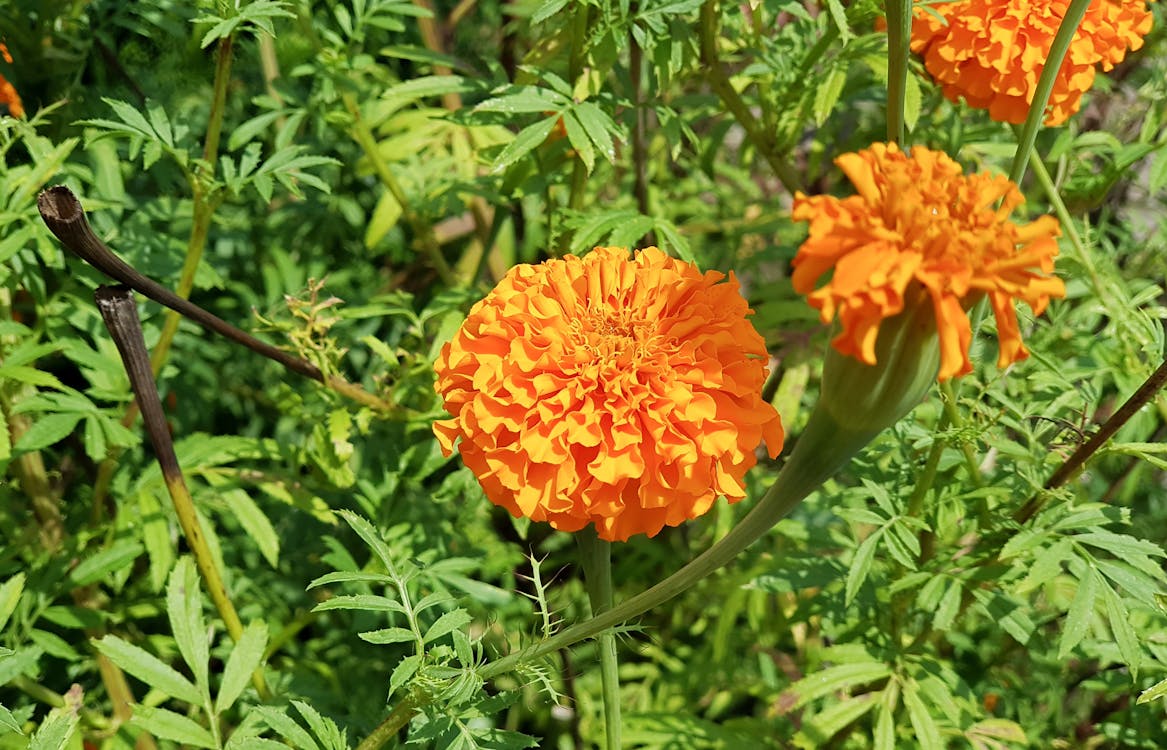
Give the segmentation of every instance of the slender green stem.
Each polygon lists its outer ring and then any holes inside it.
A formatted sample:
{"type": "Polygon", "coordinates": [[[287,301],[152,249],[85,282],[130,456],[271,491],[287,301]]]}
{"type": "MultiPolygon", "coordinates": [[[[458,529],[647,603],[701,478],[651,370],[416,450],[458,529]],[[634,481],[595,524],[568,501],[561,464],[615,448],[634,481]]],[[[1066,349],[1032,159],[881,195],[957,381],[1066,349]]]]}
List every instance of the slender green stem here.
{"type": "MultiPolygon", "coordinates": [[[[213,187],[215,168],[225,113],[227,91],[229,87],[234,35],[228,35],[218,41],[211,105],[202,156],[203,165],[189,174],[193,197],[192,226],[182,269],[175,293],[179,298],[188,299],[193,288],[195,276],[204,252],[213,216],[223,197],[222,191],[213,187]]],[[[181,318],[178,312],[170,309],[166,316],[160,336],[151,356],[151,367],[156,377],[166,361],[181,318]]]]}
{"type": "MultiPolygon", "coordinates": [[[[614,602],[611,569],[611,543],[598,538],[594,526],[587,526],[576,534],[580,557],[593,616],[611,609],[614,602]]],[[[622,746],[621,733],[621,712],[616,635],[608,629],[597,636],[600,656],[602,692],[606,743],[607,750],[620,750],[622,746]]]]}
{"type": "MultiPolygon", "coordinates": [[[[586,59],[586,48],[590,11],[590,5],[581,2],[576,4],[571,37],[571,54],[569,64],[569,83],[575,86],[583,72],[584,63],[586,59]]],[[[577,155],[572,171],[568,201],[568,207],[573,210],[578,210],[582,207],[586,185],[587,169],[581,157],[577,155]]]]}
{"type": "Polygon", "coordinates": [[[417,712],[420,706],[419,702],[411,696],[397,705],[386,719],[379,725],[357,746],[356,750],[377,750],[400,732],[417,712]]]}
{"type": "Polygon", "coordinates": [[[391,193],[402,209],[402,215],[414,233],[420,250],[444,284],[450,287],[459,287],[464,285],[454,274],[443,255],[432,226],[421,218],[413,208],[406,194],[382,155],[377,141],[367,122],[363,117],[358,102],[351,93],[344,93],[341,98],[351,118],[351,134],[372,166],[381,184],[391,193]]]}
{"type": "MultiPolygon", "coordinates": [[[[964,427],[964,420],[957,406],[957,395],[951,381],[942,381],[939,386],[944,397],[943,402],[943,407],[949,422],[958,429],[964,427]]],[[[980,462],[972,446],[966,442],[961,442],[961,448],[971,480],[977,488],[984,487],[984,480],[980,471],[980,462]]]]}
{"type": "Polygon", "coordinates": [[[716,0],[707,0],[700,11],[700,48],[701,58],[709,84],[746,133],[748,138],[774,172],[786,190],[792,194],[799,188],[799,179],[787,163],[786,158],[775,149],[773,138],[768,135],[731,83],[722,69],[717,50],[719,35],[719,8],[716,0]]]}
{"type": "Polygon", "coordinates": [[[887,113],[887,141],[903,144],[906,136],[905,112],[906,104],[906,92],[912,21],[912,0],[888,0],[886,7],[888,50],[887,113]]]}
{"type": "Polygon", "coordinates": [[[1045,117],[1046,106],[1057,76],[1071,43],[1086,12],[1091,0],[1072,0],[1052,44],[1037,85],[1027,118],[1023,126],[1009,175],[1009,179],[1016,184],[1020,183],[1031,157],[1037,134],[1045,117]]]}

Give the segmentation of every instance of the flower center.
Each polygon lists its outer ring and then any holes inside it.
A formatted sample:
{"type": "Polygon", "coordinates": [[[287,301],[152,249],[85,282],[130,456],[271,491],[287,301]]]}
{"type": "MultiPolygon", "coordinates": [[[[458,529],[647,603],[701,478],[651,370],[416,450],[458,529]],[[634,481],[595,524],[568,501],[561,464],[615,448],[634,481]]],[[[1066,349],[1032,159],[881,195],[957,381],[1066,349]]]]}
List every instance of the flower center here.
{"type": "Polygon", "coordinates": [[[593,305],[574,320],[571,326],[574,341],[579,348],[591,355],[592,361],[602,364],[621,366],[627,366],[640,359],[648,352],[650,340],[655,336],[656,326],[654,322],[644,319],[641,311],[593,305]]]}

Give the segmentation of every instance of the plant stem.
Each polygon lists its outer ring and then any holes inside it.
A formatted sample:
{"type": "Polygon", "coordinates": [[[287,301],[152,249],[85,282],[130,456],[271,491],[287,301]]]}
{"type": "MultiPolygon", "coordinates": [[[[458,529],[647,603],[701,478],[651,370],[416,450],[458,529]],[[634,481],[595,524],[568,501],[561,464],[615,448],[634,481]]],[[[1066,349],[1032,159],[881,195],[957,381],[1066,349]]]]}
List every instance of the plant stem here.
{"type": "MultiPolygon", "coordinates": [[[[588,526],[576,533],[580,557],[593,616],[611,609],[614,603],[611,570],[611,543],[598,538],[594,526],[588,526]]],[[[621,710],[616,636],[610,629],[599,634],[597,638],[600,656],[602,692],[606,745],[607,750],[620,750],[622,746],[621,733],[621,710]]]]}
{"type": "Polygon", "coordinates": [[[1072,0],[1068,8],[1052,44],[1037,85],[1027,118],[1022,128],[1018,144],[1008,178],[1016,184],[1020,183],[1031,157],[1037,133],[1045,116],[1045,111],[1053,86],[1074,36],[1092,0],[1072,0]]]}
{"type": "MultiPolygon", "coordinates": [[[[964,426],[964,420],[957,406],[957,395],[951,381],[942,381],[939,386],[944,397],[943,402],[943,408],[948,420],[958,430],[964,426]]],[[[966,442],[961,442],[961,449],[969,473],[970,479],[977,488],[984,487],[984,481],[980,469],[980,463],[972,446],[966,442]]]]}
{"type": "MultiPolygon", "coordinates": [[[[231,600],[203,531],[192,499],[177,458],[150,367],[144,339],[132,292],[124,287],[101,287],[94,293],[99,310],[121,356],[142,414],[145,427],[186,541],[192,552],[208,592],[232,639],[238,643],[243,633],[243,626],[231,600]]],[[[252,674],[252,683],[263,700],[270,697],[260,668],[252,674]]]]}
{"type": "Polygon", "coordinates": [[[760,124],[733,86],[722,69],[717,50],[719,35],[719,8],[716,0],[707,0],[700,10],[700,54],[710,86],[746,133],[750,141],[766,161],[787,191],[792,194],[799,188],[799,179],[787,163],[784,155],[776,152],[773,139],[768,137],[760,124]]]}
{"type": "Polygon", "coordinates": [[[912,21],[912,0],[888,0],[886,5],[888,56],[888,65],[887,140],[903,145],[906,135],[905,115],[906,99],[906,90],[912,21]]]}
{"type": "MultiPolygon", "coordinates": [[[[629,46],[629,74],[631,85],[631,95],[634,112],[634,120],[631,140],[634,176],[634,192],[639,212],[644,215],[649,215],[650,208],[649,197],[647,138],[647,112],[644,105],[642,88],[643,64],[643,51],[634,34],[629,30],[628,40],[629,46]]],[[[641,245],[656,245],[654,233],[650,231],[642,241],[641,245]]]]}
{"type": "Polygon", "coordinates": [[[432,227],[420,217],[412,207],[407,196],[381,153],[376,139],[361,113],[360,107],[353,94],[345,92],[342,96],[342,101],[351,118],[351,134],[372,166],[380,182],[392,195],[401,207],[403,217],[413,233],[420,251],[445,285],[455,288],[465,285],[455,275],[443,256],[432,227]]]}
{"type": "MultiPolygon", "coordinates": [[[[175,292],[178,297],[185,299],[190,296],[198,266],[202,258],[214,213],[223,197],[222,192],[212,187],[225,111],[226,96],[229,85],[234,34],[219,39],[217,48],[215,73],[210,111],[202,156],[202,166],[189,174],[193,203],[191,232],[183,265],[175,292]]],[[[178,312],[171,310],[167,314],[160,337],[151,357],[151,368],[156,377],[166,361],[181,318],[178,312]]]]}

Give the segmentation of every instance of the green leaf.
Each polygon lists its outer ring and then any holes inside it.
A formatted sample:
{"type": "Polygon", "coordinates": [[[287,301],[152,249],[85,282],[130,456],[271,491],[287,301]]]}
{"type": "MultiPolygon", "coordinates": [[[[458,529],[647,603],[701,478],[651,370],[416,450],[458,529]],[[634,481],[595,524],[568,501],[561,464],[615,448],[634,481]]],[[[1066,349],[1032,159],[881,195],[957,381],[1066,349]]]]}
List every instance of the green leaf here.
{"type": "Polygon", "coordinates": [[[491,167],[492,172],[499,172],[520,159],[545,141],[557,122],[559,116],[552,116],[528,126],[518,133],[495,160],[491,167]]]}
{"type": "Polygon", "coordinates": [[[851,31],[847,22],[845,10],[841,0],[826,0],[827,7],[830,14],[831,18],[836,25],[840,33],[840,41],[843,46],[847,45],[855,38],[855,34],[851,31]]]}
{"type": "Polygon", "coordinates": [[[619,133],[616,124],[606,112],[593,102],[587,101],[579,103],[571,110],[601,155],[610,163],[614,163],[616,156],[612,135],[619,133]]]}
{"type": "Polygon", "coordinates": [[[1163,697],[1167,696],[1167,678],[1140,693],[1135,705],[1148,703],[1163,697]]]}
{"type": "Polygon", "coordinates": [[[933,717],[920,697],[917,684],[910,680],[904,685],[903,694],[903,700],[917,740],[921,748],[941,748],[945,747],[938,727],[933,717]]]}
{"type": "Polygon", "coordinates": [[[1087,564],[1083,577],[1079,580],[1077,591],[1068,611],[1061,638],[1059,642],[1058,659],[1064,659],[1081,642],[1090,625],[1101,581],[1098,572],[1092,564],[1087,564]]]}
{"type": "Polygon", "coordinates": [[[840,701],[826,708],[805,721],[802,728],[796,736],[794,741],[797,746],[807,748],[820,748],[833,736],[878,705],[879,693],[867,693],[862,695],[840,701]]]}
{"type": "Polygon", "coordinates": [[[144,550],[142,544],[135,540],[121,540],[110,547],[87,557],[70,572],[69,579],[74,586],[85,586],[98,582],[107,576],[128,566],[141,555],[144,550]]]}
{"type": "Polygon", "coordinates": [[[834,65],[816,88],[812,108],[813,115],[817,125],[821,127],[829,117],[837,102],[845,84],[847,75],[846,68],[841,65],[834,65]]]}
{"type": "Polygon", "coordinates": [[[464,609],[456,609],[442,615],[432,624],[423,637],[424,642],[428,644],[447,634],[464,626],[473,621],[473,617],[464,609]]]}
{"type": "Polygon", "coordinates": [[[1132,678],[1137,679],[1138,671],[1141,665],[1142,657],[1142,650],[1137,637],[1130,622],[1128,610],[1118,595],[1109,584],[1102,580],[1101,588],[1108,620],[1123,662],[1130,668],[1132,678]]]}
{"type": "Polygon", "coordinates": [[[37,647],[18,648],[15,652],[0,658],[0,685],[6,685],[16,677],[32,673],[37,668],[39,659],[44,653],[42,649],[37,647]]]}
{"type": "Polygon", "coordinates": [[[221,496],[234,516],[248,536],[254,541],[267,562],[274,568],[278,566],[280,544],[278,536],[268,517],[258,506],[247,491],[239,488],[222,491],[221,496]]]}
{"type": "Polygon", "coordinates": [[[0,585],[0,631],[3,630],[16,607],[23,592],[26,575],[22,572],[18,572],[0,585]]]}
{"type": "Polygon", "coordinates": [[[93,642],[95,647],[124,671],[153,687],[172,697],[196,705],[202,705],[202,697],[199,690],[185,677],[150,653],[113,635],[109,635],[93,642]]]}
{"type": "Polygon", "coordinates": [[[198,572],[191,558],[185,556],[179,559],[170,575],[166,595],[168,617],[177,646],[184,660],[195,676],[197,688],[203,696],[209,696],[209,647],[207,630],[202,611],[202,598],[198,572]]]}
{"type": "Polygon", "coordinates": [[[331,719],[323,716],[310,705],[304,701],[292,700],[293,704],[304,719],[310,728],[329,750],[347,750],[348,747],[343,734],[331,719]]]}
{"type": "Polygon", "coordinates": [[[909,132],[914,130],[919,118],[922,104],[922,95],[919,82],[915,75],[909,74],[906,80],[905,96],[904,119],[906,128],[909,132]]]}
{"type": "Polygon", "coordinates": [[[580,122],[574,111],[569,111],[563,114],[563,120],[568,140],[585,166],[588,174],[593,171],[595,160],[595,151],[594,146],[584,127],[580,122]]]}
{"type": "Polygon", "coordinates": [[[313,611],[322,611],[338,609],[350,610],[385,611],[403,614],[407,614],[407,609],[396,600],[380,595],[360,594],[356,595],[343,595],[332,597],[314,606],[313,611]]]}
{"type": "Polygon", "coordinates": [[[256,706],[253,710],[259,713],[267,724],[290,743],[292,747],[302,750],[320,750],[319,746],[307,731],[291,718],[278,710],[265,706],[256,706]]]}
{"type": "Polygon", "coordinates": [[[798,699],[792,709],[798,708],[811,701],[834,692],[868,684],[887,677],[891,674],[888,665],[882,662],[868,661],[840,664],[817,671],[793,684],[787,691],[798,699]]]}
{"type": "Polygon", "coordinates": [[[0,732],[0,736],[7,732],[23,734],[22,725],[11,712],[11,711],[2,705],[0,705],[0,729],[8,730],[5,732],[0,732]]]}
{"type": "Polygon", "coordinates": [[[403,213],[402,206],[393,194],[384,189],[371,215],[365,231],[364,241],[366,248],[372,248],[386,236],[390,230],[396,226],[403,213]]]}
{"type": "Polygon", "coordinates": [[[64,709],[53,709],[32,738],[27,750],[63,750],[69,743],[79,720],[79,714],[75,711],[64,709]]]}
{"type": "Polygon", "coordinates": [[[1072,556],[1072,541],[1068,538],[1064,538],[1049,547],[1043,549],[1036,554],[1025,578],[1017,584],[1016,590],[1018,594],[1026,593],[1042,586],[1062,572],[1062,564],[1072,556]]]}
{"type": "Polygon", "coordinates": [[[156,488],[144,488],[137,493],[138,513],[138,524],[150,563],[149,569],[150,591],[159,592],[165,584],[167,574],[174,562],[175,550],[170,535],[170,521],[157,497],[156,488]]]}
{"type": "Polygon", "coordinates": [[[487,99],[474,106],[474,112],[495,112],[511,114],[526,113],[554,113],[549,119],[553,124],[563,110],[572,104],[569,98],[549,89],[536,87],[526,87],[516,92],[487,99]]]}
{"type": "Polygon", "coordinates": [[[231,707],[245,688],[251,675],[261,665],[268,638],[266,625],[261,621],[255,621],[248,625],[240,639],[234,646],[227,660],[215,702],[215,714],[221,714],[231,707]]]}
{"type": "Polygon", "coordinates": [[[945,631],[951,628],[953,622],[958,613],[962,597],[963,587],[959,581],[953,581],[948,587],[935,611],[933,618],[933,627],[939,631],[945,631]]]}
{"type": "Polygon", "coordinates": [[[390,679],[389,692],[389,696],[393,696],[397,690],[409,681],[421,666],[423,659],[423,655],[415,654],[404,658],[400,661],[392,673],[390,679]]]}
{"type": "Polygon", "coordinates": [[[205,748],[216,748],[215,739],[208,730],[193,720],[185,716],[163,708],[157,708],[141,705],[135,706],[131,724],[138,726],[158,737],[180,743],[184,745],[205,748]]]}
{"type": "Polygon", "coordinates": [[[363,632],[359,634],[360,638],[370,643],[379,644],[384,644],[415,641],[418,637],[414,632],[408,629],[399,627],[391,627],[383,629],[372,631],[363,632]]]}
{"type": "Polygon", "coordinates": [[[84,415],[70,412],[46,414],[33,423],[31,427],[17,440],[14,446],[14,452],[23,453],[41,450],[58,442],[73,433],[77,424],[84,415]]]}
{"type": "Polygon", "coordinates": [[[868,536],[859,546],[854,555],[848,572],[845,589],[845,604],[850,605],[869,574],[876,546],[885,529],[881,527],[868,536]]]}

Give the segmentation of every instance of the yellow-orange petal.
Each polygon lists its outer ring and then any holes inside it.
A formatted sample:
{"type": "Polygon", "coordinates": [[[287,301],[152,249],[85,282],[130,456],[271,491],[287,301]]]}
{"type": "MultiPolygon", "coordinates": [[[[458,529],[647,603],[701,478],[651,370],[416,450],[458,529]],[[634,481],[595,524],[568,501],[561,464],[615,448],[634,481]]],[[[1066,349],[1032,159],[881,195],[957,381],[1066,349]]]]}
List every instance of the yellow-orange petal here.
{"type": "Polygon", "coordinates": [[[585,255],[514,267],[489,295],[473,307],[463,325],[435,362],[436,388],[452,418],[435,422],[434,430],[444,453],[457,448],[491,501],[513,513],[571,532],[593,523],[601,539],[622,540],[641,532],[649,535],[705,513],[719,495],[734,501],[744,496],[744,473],[756,463],[755,449],[763,439],[772,458],[781,451],[783,432],[777,412],[759,396],[767,373],[765,344],[748,320],[749,309],[732,274],[704,273],[651,247],[630,256],[625,248],[600,247],[585,255]]]}
{"type": "Polygon", "coordinates": [[[794,258],[794,286],[820,313],[824,322],[838,321],[840,331],[832,343],[839,352],[870,365],[876,364],[877,338],[882,323],[912,306],[931,305],[940,346],[940,380],[970,372],[972,365],[967,356],[972,333],[966,310],[988,293],[997,320],[1000,367],[1027,356],[1012,305],[1022,300],[1040,315],[1051,297],[1065,296],[1064,284],[1052,274],[1059,225],[1053,217],[1043,217],[1025,226],[1010,221],[1008,212],[1024,200],[1016,186],[1000,175],[981,174],[967,175],[945,154],[915,146],[909,157],[894,144],[874,144],[870,149],[838,157],[839,166],[856,184],[859,194],[846,198],[795,196],[792,218],[809,222],[809,235],[794,258]]]}

